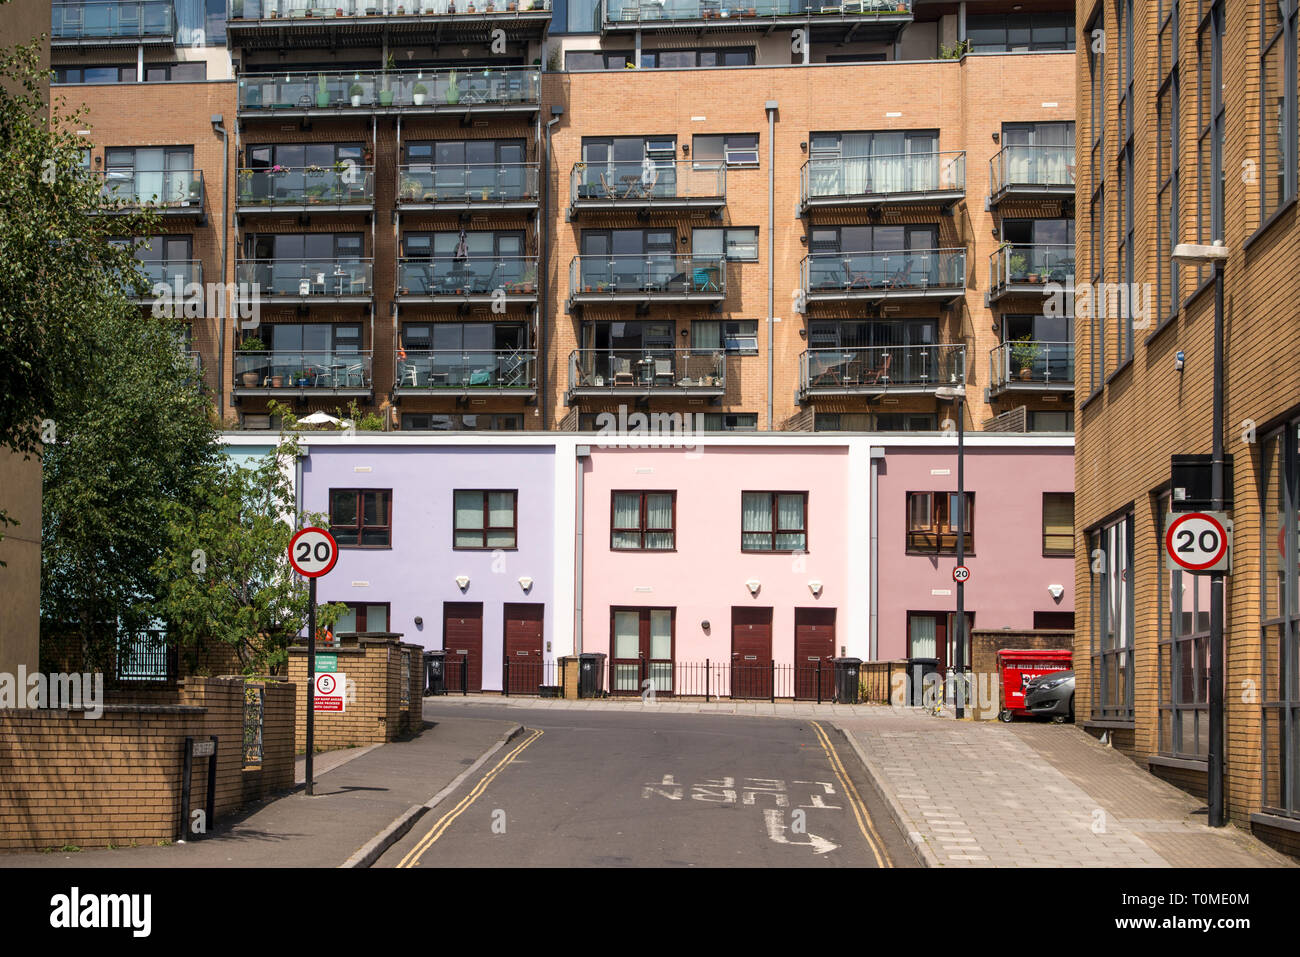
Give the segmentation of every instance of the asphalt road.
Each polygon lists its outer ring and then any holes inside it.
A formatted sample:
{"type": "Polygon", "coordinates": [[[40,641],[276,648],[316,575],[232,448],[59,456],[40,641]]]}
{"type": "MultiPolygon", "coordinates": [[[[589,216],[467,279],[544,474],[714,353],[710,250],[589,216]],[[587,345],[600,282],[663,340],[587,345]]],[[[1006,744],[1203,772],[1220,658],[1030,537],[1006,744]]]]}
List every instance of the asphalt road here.
{"type": "MultiPolygon", "coordinates": [[[[824,722],[719,715],[541,711],[480,708],[475,716],[512,718],[528,729],[429,813],[375,865],[381,867],[637,866],[852,867],[917,867],[916,858],[869,783],[859,761],[837,731],[824,722]]],[[[426,701],[425,718],[438,719],[439,707],[426,701]]]]}

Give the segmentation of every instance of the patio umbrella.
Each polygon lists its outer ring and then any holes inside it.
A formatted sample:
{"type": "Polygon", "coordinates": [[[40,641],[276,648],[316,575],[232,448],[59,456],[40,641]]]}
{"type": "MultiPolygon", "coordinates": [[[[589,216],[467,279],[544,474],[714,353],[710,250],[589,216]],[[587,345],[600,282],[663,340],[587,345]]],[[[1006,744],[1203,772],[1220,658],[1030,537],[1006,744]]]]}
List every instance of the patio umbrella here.
{"type": "Polygon", "coordinates": [[[299,424],[312,425],[326,425],[337,426],[341,424],[341,420],[324,412],[318,411],[298,420],[299,424]]]}
{"type": "Polygon", "coordinates": [[[641,174],[641,181],[643,186],[648,188],[654,184],[656,171],[655,164],[647,154],[643,159],[641,174]]]}

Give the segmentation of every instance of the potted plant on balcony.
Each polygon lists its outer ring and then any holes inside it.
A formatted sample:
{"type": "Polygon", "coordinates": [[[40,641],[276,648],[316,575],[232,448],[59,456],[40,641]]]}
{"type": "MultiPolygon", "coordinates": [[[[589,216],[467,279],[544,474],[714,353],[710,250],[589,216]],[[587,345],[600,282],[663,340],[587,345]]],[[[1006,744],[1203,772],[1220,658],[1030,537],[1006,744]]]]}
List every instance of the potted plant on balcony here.
{"type": "Polygon", "coordinates": [[[407,201],[415,201],[419,199],[420,195],[420,184],[418,180],[410,176],[403,176],[399,188],[399,199],[407,201]]]}
{"type": "MultiPolygon", "coordinates": [[[[240,346],[240,352],[246,354],[260,353],[265,351],[265,345],[261,339],[255,336],[249,336],[243,340],[240,346]]],[[[259,373],[254,371],[245,371],[242,375],[242,381],[245,388],[252,388],[258,386],[259,373]]]]}
{"type": "Polygon", "coordinates": [[[364,89],[360,83],[353,83],[348,90],[352,107],[360,107],[362,99],[364,93],[364,89]]]}
{"type": "Polygon", "coordinates": [[[1027,260],[1023,253],[1012,253],[1008,258],[1008,264],[1011,281],[1024,281],[1027,275],[1027,260]]]}
{"type": "Polygon", "coordinates": [[[393,100],[393,92],[390,85],[390,81],[389,72],[395,68],[395,61],[393,55],[389,53],[382,71],[381,88],[379,95],[380,106],[387,107],[392,106],[393,100]]]}
{"type": "Polygon", "coordinates": [[[457,71],[451,70],[448,75],[448,83],[445,98],[447,104],[453,105],[458,104],[460,98],[459,79],[457,71]]]}
{"type": "Polygon", "coordinates": [[[318,108],[323,109],[327,108],[330,104],[330,97],[327,82],[327,78],[325,74],[319,74],[316,92],[316,103],[318,108]]]}
{"type": "Polygon", "coordinates": [[[1042,352],[1042,346],[1032,340],[1029,334],[1013,340],[1011,351],[1011,361],[1014,373],[1023,381],[1028,381],[1031,377],[1034,366],[1042,352]]]}
{"type": "Polygon", "coordinates": [[[422,83],[417,83],[413,88],[413,93],[412,93],[414,105],[419,106],[423,105],[428,92],[427,87],[422,83]]]}

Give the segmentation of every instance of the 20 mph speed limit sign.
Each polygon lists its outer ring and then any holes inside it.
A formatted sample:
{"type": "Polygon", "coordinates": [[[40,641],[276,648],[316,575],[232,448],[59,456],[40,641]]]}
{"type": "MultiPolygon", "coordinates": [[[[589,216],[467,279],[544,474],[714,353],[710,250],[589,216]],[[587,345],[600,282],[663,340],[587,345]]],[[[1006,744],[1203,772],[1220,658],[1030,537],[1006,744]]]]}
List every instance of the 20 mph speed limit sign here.
{"type": "Polygon", "coordinates": [[[326,530],[316,527],[308,527],[301,530],[293,536],[289,545],[289,560],[295,571],[307,578],[321,577],[331,571],[338,559],[338,546],[331,534],[326,530]]]}
{"type": "Polygon", "coordinates": [[[1231,571],[1232,524],[1225,512],[1187,512],[1166,514],[1165,552],[1166,550],[1166,569],[1199,572],[1231,571]]]}

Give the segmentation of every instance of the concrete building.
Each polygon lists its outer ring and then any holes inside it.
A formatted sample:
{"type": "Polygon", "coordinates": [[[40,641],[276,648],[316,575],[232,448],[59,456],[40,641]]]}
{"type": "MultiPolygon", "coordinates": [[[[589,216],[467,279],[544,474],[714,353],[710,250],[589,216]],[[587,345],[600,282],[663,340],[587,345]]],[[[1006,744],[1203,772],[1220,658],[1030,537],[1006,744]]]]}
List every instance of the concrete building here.
{"type": "Polygon", "coordinates": [[[1224,606],[1225,791],[1230,818],[1294,852],[1300,819],[1300,737],[1296,730],[1297,569],[1295,564],[1300,413],[1300,285],[1300,225],[1297,218],[1296,3],[1084,4],[1078,9],[1077,35],[1098,39],[1078,59],[1082,145],[1090,157],[1080,178],[1079,279],[1090,283],[1135,284],[1127,298],[1152,306],[1145,312],[1115,303],[1077,319],[1076,557],[1078,710],[1087,725],[1160,775],[1204,795],[1208,769],[1210,616],[1208,577],[1165,569],[1164,535],[1171,494],[1171,455],[1212,452],[1216,291],[1211,266],[1177,265],[1171,260],[1175,243],[1226,243],[1223,435],[1233,462],[1226,485],[1236,532],[1224,606]]]}

